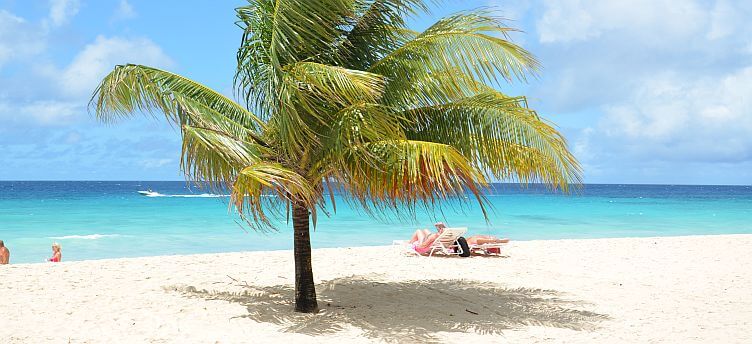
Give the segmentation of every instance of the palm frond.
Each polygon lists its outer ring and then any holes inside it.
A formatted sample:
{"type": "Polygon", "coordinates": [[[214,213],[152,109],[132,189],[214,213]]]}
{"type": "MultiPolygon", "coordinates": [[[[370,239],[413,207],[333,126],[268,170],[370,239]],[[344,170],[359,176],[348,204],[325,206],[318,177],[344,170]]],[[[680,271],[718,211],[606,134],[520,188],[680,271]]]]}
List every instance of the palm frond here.
{"type": "MultiPolygon", "coordinates": [[[[371,160],[378,159],[378,157],[369,155],[368,150],[363,147],[374,142],[393,140],[404,140],[406,137],[401,124],[405,119],[392,109],[378,104],[362,103],[345,107],[330,117],[330,122],[328,129],[323,137],[322,148],[313,159],[315,163],[311,166],[312,180],[321,180],[328,175],[333,166],[339,165],[343,161],[354,151],[361,153],[358,157],[364,160],[371,160]]],[[[371,164],[378,164],[374,160],[371,164]]]]}
{"type": "Polygon", "coordinates": [[[482,194],[482,188],[488,184],[485,176],[473,166],[471,162],[452,146],[434,142],[411,140],[393,140],[370,143],[349,152],[341,168],[333,173],[334,178],[342,183],[349,193],[365,207],[388,207],[396,209],[401,206],[411,209],[420,204],[434,204],[440,200],[456,197],[464,198],[465,191],[471,192],[477,199],[485,216],[485,201],[482,194]],[[366,154],[376,159],[362,157],[366,154]]]}
{"type": "Polygon", "coordinates": [[[321,194],[301,175],[277,163],[259,162],[249,165],[240,171],[232,186],[231,200],[240,214],[245,218],[249,213],[251,217],[248,223],[258,229],[275,228],[264,208],[274,209],[282,204],[286,208],[293,202],[303,205],[315,213],[317,202],[321,194]]]}
{"type": "Polygon", "coordinates": [[[269,119],[274,123],[280,137],[280,142],[285,142],[285,146],[278,148],[287,158],[292,159],[303,155],[305,151],[319,146],[320,142],[317,127],[325,128],[330,125],[331,113],[341,107],[347,107],[354,104],[369,103],[375,103],[381,96],[384,86],[384,81],[382,77],[375,74],[332,66],[309,62],[301,62],[289,65],[285,70],[284,81],[278,90],[277,103],[277,113],[269,119]]]}
{"type": "Polygon", "coordinates": [[[407,130],[407,138],[451,144],[481,169],[490,171],[496,178],[508,178],[513,176],[523,181],[540,181],[567,190],[569,183],[579,183],[581,170],[573,155],[567,149],[566,141],[562,135],[533,111],[527,108],[525,97],[508,97],[496,92],[488,92],[453,102],[408,110],[404,113],[405,117],[415,119],[415,125],[407,130]],[[544,155],[548,160],[542,161],[544,155]]]}
{"type": "Polygon", "coordinates": [[[399,75],[390,79],[382,101],[390,107],[400,109],[406,109],[443,104],[471,97],[482,93],[497,92],[495,89],[479,81],[457,68],[452,68],[428,73],[409,75],[399,75]]]}
{"type": "Polygon", "coordinates": [[[385,80],[381,75],[311,62],[300,62],[288,66],[286,76],[290,79],[289,83],[298,90],[298,98],[315,98],[327,103],[332,103],[340,105],[348,105],[365,102],[374,103],[381,97],[385,84],[385,80]]]}
{"type": "Polygon", "coordinates": [[[260,135],[260,134],[225,116],[219,112],[212,108],[191,98],[188,98],[180,94],[174,94],[175,100],[178,105],[178,111],[182,114],[181,119],[184,126],[186,125],[204,128],[221,133],[236,140],[255,143],[265,147],[270,147],[260,135]]]}
{"type": "Polygon", "coordinates": [[[340,42],[336,47],[336,55],[341,59],[341,63],[348,68],[365,70],[379,59],[404,43],[406,38],[415,36],[407,34],[409,31],[406,26],[406,19],[421,13],[427,13],[428,7],[424,0],[360,0],[355,3],[355,15],[340,42]]]}
{"type": "Polygon", "coordinates": [[[263,37],[268,37],[268,46],[267,50],[273,65],[280,68],[288,64],[311,59],[328,51],[341,34],[340,25],[346,23],[346,18],[351,17],[355,0],[335,0],[321,1],[299,0],[253,0],[247,5],[237,9],[241,27],[245,25],[247,29],[254,29],[259,31],[246,30],[252,35],[259,34],[263,37]],[[246,23],[248,19],[255,20],[262,23],[246,23]]]}
{"type": "Polygon", "coordinates": [[[218,131],[210,129],[183,125],[181,129],[183,140],[181,159],[181,168],[186,174],[188,180],[199,181],[207,185],[211,190],[226,190],[242,168],[259,161],[265,156],[272,155],[268,148],[246,141],[242,141],[218,131]]]}
{"type": "Polygon", "coordinates": [[[554,156],[547,152],[534,147],[522,146],[518,144],[496,140],[486,140],[486,145],[491,149],[501,153],[505,165],[504,169],[496,172],[501,180],[515,180],[523,184],[534,183],[543,183],[568,193],[571,185],[578,185],[582,183],[581,175],[582,170],[574,155],[566,153],[566,141],[562,138],[556,143],[564,146],[555,147],[560,153],[554,156]]]}
{"type": "Polygon", "coordinates": [[[347,18],[352,17],[353,5],[356,0],[338,0],[320,1],[298,0],[249,0],[249,4],[236,9],[239,21],[237,23],[244,32],[237,55],[238,67],[235,78],[236,87],[250,105],[262,109],[274,110],[272,103],[277,89],[282,81],[282,69],[289,64],[306,61],[319,62],[326,60],[335,41],[339,39],[342,33],[341,26],[347,24],[347,18]]]}
{"type": "Polygon", "coordinates": [[[509,40],[508,34],[515,30],[504,25],[501,20],[481,11],[457,14],[439,21],[415,38],[396,49],[369,67],[369,71],[384,75],[389,78],[428,73],[455,68],[459,68],[465,74],[473,76],[485,81],[499,83],[498,75],[507,80],[525,80],[528,74],[534,73],[540,65],[532,54],[509,40]]]}
{"type": "Polygon", "coordinates": [[[180,106],[186,107],[180,100],[189,99],[204,106],[250,130],[257,131],[263,130],[265,123],[243,107],[221,94],[197,82],[170,72],[146,66],[129,64],[116,66],[102,81],[95,90],[88,107],[94,109],[98,119],[105,122],[109,122],[134,115],[139,112],[153,114],[157,112],[164,114],[169,121],[178,126],[184,123],[183,113],[178,111],[180,106]]]}
{"type": "Polygon", "coordinates": [[[400,114],[393,112],[391,108],[385,107],[378,104],[366,103],[359,103],[344,108],[337,113],[332,118],[331,129],[328,134],[329,141],[327,143],[326,147],[346,147],[353,148],[367,143],[387,140],[392,139],[404,139],[404,135],[403,129],[400,125],[401,121],[406,119],[400,117],[400,114]]]}

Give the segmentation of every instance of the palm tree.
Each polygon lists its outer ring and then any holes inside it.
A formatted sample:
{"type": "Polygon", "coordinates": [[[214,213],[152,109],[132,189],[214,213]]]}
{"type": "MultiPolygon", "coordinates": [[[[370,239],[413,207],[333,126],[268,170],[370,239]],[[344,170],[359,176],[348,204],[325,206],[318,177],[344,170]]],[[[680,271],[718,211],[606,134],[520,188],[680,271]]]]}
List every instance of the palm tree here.
{"type": "Polygon", "coordinates": [[[234,81],[242,105],[190,79],[162,70],[140,65],[119,65],[101,81],[90,102],[98,119],[109,122],[138,113],[160,113],[180,129],[183,145],[180,165],[188,179],[231,191],[232,204],[249,225],[260,230],[273,228],[272,218],[293,212],[296,312],[315,312],[318,308],[313,280],[309,227],[323,210],[335,188],[346,198],[374,214],[389,210],[411,212],[422,205],[432,210],[442,200],[471,193],[486,214],[486,203],[482,191],[491,179],[543,183],[563,190],[580,181],[580,167],[557,130],[528,106],[525,97],[505,95],[491,86],[533,75],[540,65],[530,53],[511,42],[508,36],[512,29],[486,11],[462,12],[440,20],[423,32],[411,31],[405,18],[428,10],[423,0],[250,0],[248,5],[236,9],[243,35],[237,54],[237,70],[234,81]],[[277,200],[265,196],[273,192],[277,200]]]}

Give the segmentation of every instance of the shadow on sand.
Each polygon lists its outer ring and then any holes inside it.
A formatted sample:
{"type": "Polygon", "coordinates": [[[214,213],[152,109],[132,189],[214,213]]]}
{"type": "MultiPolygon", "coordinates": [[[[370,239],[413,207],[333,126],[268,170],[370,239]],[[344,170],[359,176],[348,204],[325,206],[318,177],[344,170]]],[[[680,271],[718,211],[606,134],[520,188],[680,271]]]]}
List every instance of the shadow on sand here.
{"type": "Polygon", "coordinates": [[[293,288],[287,285],[267,287],[258,287],[243,283],[244,291],[239,293],[199,290],[193,287],[170,287],[165,289],[181,292],[185,296],[238,303],[248,308],[248,314],[242,316],[258,322],[274,323],[282,327],[285,332],[294,332],[315,335],[333,333],[351,326],[361,329],[366,336],[392,342],[415,340],[426,342],[439,341],[435,332],[474,332],[484,334],[501,334],[506,330],[530,326],[542,326],[582,330],[592,330],[608,316],[584,310],[585,303],[561,298],[559,291],[522,288],[511,289],[495,284],[463,280],[436,280],[393,282],[374,281],[363,277],[354,276],[327,281],[317,286],[319,305],[322,311],[315,315],[292,312],[293,288]]]}

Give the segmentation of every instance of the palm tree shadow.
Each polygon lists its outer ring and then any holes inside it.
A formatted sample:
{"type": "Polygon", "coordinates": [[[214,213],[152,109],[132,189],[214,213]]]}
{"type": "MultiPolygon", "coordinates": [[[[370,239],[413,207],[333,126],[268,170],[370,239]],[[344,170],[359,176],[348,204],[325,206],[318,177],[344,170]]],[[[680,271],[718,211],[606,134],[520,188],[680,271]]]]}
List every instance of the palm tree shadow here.
{"type": "Polygon", "coordinates": [[[563,299],[558,291],[527,288],[507,288],[496,284],[463,280],[435,280],[392,282],[373,281],[366,278],[353,276],[325,282],[318,286],[320,313],[315,315],[294,313],[290,303],[294,294],[292,287],[287,285],[260,287],[245,284],[243,292],[237,293],[201,290],[191,287],[184,288],[170,287],[186,296],[238,303],[247,307],[248,314],[242,315],[255,321],[277,324],[285,331],[316,335],[338,332],[350,326],[363,330],[366,336],[392,342],[415,340],[423,342],[438,342],[435,332],[474,332],[484,334],[502,334],[506,330],[530,326],[542,326],[590,331],[596,329],[600,321],[605,320],[609,316],[581,309],[588,304],[582,302],[563,299]]]}

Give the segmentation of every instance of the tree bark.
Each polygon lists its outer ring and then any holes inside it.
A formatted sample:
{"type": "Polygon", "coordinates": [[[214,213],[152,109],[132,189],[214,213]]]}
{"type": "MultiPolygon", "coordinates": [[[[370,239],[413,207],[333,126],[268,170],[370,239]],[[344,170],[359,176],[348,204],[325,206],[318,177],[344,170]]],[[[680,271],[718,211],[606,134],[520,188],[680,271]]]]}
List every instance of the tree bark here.
{"type": "Polygon", "coordinates": [[[294,250],[295,274],[295,312],[314,313],[318,312],[318,307],[312,269],[311,250],[309,228],[310,223],[309,216],[309,210],[303,205],[293,203],[294,250]]]}

